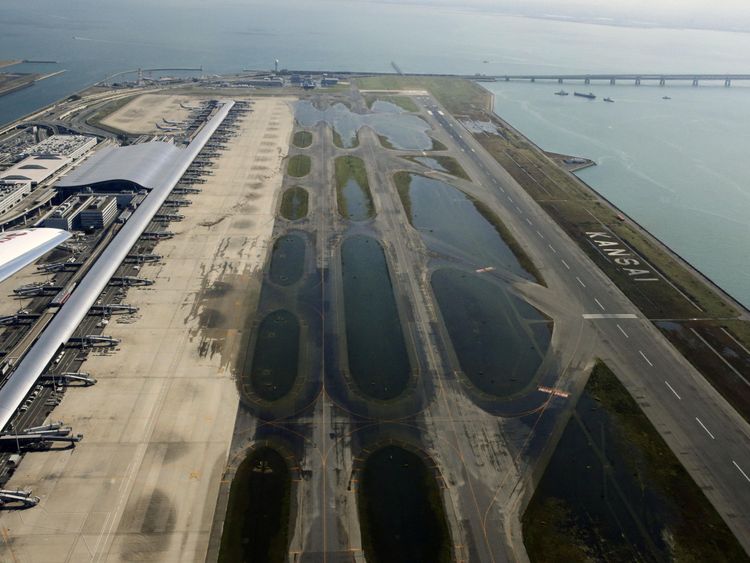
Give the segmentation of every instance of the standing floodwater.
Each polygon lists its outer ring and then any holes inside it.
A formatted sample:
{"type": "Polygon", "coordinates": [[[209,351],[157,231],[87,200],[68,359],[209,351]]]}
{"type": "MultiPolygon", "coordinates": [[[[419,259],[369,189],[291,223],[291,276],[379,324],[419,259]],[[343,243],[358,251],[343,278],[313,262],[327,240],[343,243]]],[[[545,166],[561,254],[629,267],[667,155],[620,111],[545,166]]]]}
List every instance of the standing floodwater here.
{"type": "Polygon", "coordinates": [[[372,398],[385,400],[394,398],[404,391],[409,381],[410,365],[386,259],[381,245],[373,237],[355,236],[345,240],[342,246],[342,268],[348,361],[351,375],[360,390],[372,398]]]}
{"type": "Polygon", "coordinates": [[[529,272],[534,267],[525,267],[499,232],[503,227],[497,218],[479,202],[473,200],[458,189],[446,183],[416,174],[398,173],[395,178],[401,200],[413,226],[421,232],[428,246],[433,250],[463,259],[477,267],[501,267],[519,276],[534,280],[536,276],[529,272]]]}
{"type": "Polygon", "coordinates": [[[254,392],[263,399],[270,401],[276,400],[286,395],[291,389],[297,377],[300,340],[300,327],[296,316],[285,310],[278,310],[267,315],[260,324],[252,360],[252,366],[250,370],[243,370],[243,379],[249,379],[254,392]]]}
{"type": "Polygon", "coordinates": [[[423,119],[415,115],[399,113],[391,110],[376,113],[360,114],[353,112],[343,104],[338,103],[324,110],[317,109],[310,101],[301,101],[296,103],[295,117],[300,125],[307,127],[313,127],[318,123],[322,121],[331,125],[340,138],[344,148],[355,147],[358,130],[365,125],[371,128],[379,135],[384,137],[394,148],[404,150],[432,150],[434,141],[426,134],[431,128],[423,119]]]}
{"type": "Polygon", "coordinates": [[[273,248],[269,274],[271,281],[279,285],[286,286],[296,283],[302,276],[304,271],[305,251],[305,241],[300,235],[286,235],[279,238],[275,243],[273,248]]]}
{"type": "Polygon", "coordinates": [[[431,282],[444,322],[462,371],[476,387],[485,393],[498,397],[508,397],[525,389],[534,378],[541,364],[551,338],[551,332],[547,321],[536,309],[505,291],[498,285],[482,279],[481,275],[450,269],[440,269],[433,274],[431,282]]]}
{"type": "Polygon", "coordinates": [[[218,560],[222,563],[248,562],[269,563],[283,563],[288,559],[291,478],[291,474],[284,458],[276,451],[267,447],[254,451],[240,465],[232,482],[218,560]]]}
{"type": "Polygon", "coordinates": [[[368,563],[446,563],[451,561],[450,534],[438,485],[434,476],[418,455],[397,446],[386,446],[370,455],[366,461],[360,483],[358,503],[365,555],[368,563]]]}

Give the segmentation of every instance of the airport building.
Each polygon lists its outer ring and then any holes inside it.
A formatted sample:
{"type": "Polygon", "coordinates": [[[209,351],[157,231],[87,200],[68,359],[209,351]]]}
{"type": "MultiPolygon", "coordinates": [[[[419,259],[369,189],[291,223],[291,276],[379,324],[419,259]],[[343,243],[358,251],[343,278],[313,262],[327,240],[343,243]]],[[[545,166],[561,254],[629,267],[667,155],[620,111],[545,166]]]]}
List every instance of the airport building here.
{"type": "Polygon", "coordinates": [[[97,137],[82,135],[54,135],[32,147],[26,152],[30,156],[47,156],[51,155],[65,157],[76,160],[85,154],[97,144],[97,137]]]}
{"type": "Polygon", "coordinates": [[[78,216],[87,204],[89,200],[94,199],[90,196],[73,196],[68,198],[51,212],[42,222],[43,227],[59,229],[69,231],[73,230],[78,227],[78,216]]]}
{"type": "Polygon", "coordinates": [[[47,180],[73,161],[70,157],[53,155],[36,155],[27,157],[0,174],[0,184],[14,184],[20,182],[29,182],[32,188],[47,180]]]}
{"type": "Polygon", "coordinates": [[[0,215],[4,214],[23,200],[23,198],[31,192],[31,183],[27,181],[9,182],[5,183],[0,183],[0,215]]]}
{"type": "Polygon", "coordinates": [[[102,195],[92,197],[78,215],[80,228],[84,230],[93,229],[102,229],[108,226],[113,222],[117,215],[117,199],[112,196],[106,196],[102,195]]]}

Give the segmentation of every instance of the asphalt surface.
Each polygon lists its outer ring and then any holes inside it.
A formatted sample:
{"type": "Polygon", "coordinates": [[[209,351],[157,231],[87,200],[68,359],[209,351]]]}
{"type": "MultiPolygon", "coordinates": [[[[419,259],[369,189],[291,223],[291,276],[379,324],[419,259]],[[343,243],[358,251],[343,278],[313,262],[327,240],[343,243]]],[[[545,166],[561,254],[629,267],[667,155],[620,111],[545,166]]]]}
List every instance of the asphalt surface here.
{"type": "Polygon", "coordinates": [[[750,427],[685,358],[680,355],[642,314],[483,148],[464,127],[430,97],[421,97],[417,100],[431,113],[430,120],[449,135],[471,163],[470,175],[487,189],[504,208],[503,217],[537,264],[542,265],[544,277],[554,277],[555,295],[541,296],[551,291],[535,291],[537,297],[565,304],[568,316],[578,308],[583,332],[595,338],[591,351],[606,361],[637,400],[651,421],[726,521],[746,550],[750,551],[750,427]],[[608,318],[609,315],[623,315],[631,318],[608,318]],[[573,302],[562,301],[573,297],[573,302]]]}

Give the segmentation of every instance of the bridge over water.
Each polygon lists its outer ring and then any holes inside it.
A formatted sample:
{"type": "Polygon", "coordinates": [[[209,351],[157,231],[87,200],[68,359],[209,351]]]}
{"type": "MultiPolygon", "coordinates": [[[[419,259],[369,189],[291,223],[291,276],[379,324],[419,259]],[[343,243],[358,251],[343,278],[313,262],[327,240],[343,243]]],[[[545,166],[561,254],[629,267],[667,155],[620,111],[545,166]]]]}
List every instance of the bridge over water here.
{"type": "Polygon", "coordinates": [[[643,82],[656,82],[662,87],[669,81],[683,81],[691,82],[693,86],[697,86],[702,82],[723,82],[725,86],[730,87],[733,81],[750,81],[750,74],[608,74],[544,74],[512,75],[500,75],[488,78],[507,81],[516,80],[528,80],[532,82],[544,80],[556,81],[561,84],[567,81],[581,81],[585,84],[589,84],[593,81],[607,81],[611,84],[615,84],[618,80],[623,81],[633,81],[635,85],[639,85],[643,82]]]}

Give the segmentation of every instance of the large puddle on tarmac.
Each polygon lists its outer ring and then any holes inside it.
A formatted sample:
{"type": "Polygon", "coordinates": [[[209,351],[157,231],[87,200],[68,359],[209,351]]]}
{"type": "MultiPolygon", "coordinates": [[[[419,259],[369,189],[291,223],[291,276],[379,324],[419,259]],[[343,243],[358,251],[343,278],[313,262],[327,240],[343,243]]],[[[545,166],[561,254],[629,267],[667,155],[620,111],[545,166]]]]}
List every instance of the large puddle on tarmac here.
{"type": "Polygon", "coordinates": [[[283,286],[287,286],[296,283],[302,276],[304,271],[305,255],[305,242],[303,238],[297,235],[286,235],[278,238],[273,247],[269,276],[273,283],[283,286]]]}
{"type": "Polygon", "coordinates": [[[498,284],[482,279],[481,275],[447,268],[438,270],[432,274],[431,284],[455,352],[463,372],[476,387],[490,395],[503,398],[511,396],[522,391],[531,383],[541,364],[551,338],[551,325],[542,314],[530,305],[502,289],[498,284]]]}
{"type": "Polygon", "coordinates": [[[254,392],[264,400],[273,401],[285,396],[291,389],[297,377],[300,342],[300,327],[296,316],[285,310],[277,310],[267,315],[260,323],[250,371],[247,367],[243,371],[245,380],[249,375],[250,383],[254,392]]]}
{"type": "Polygon", "coordinates": [[[343,206],[342,215],[354,221],[362,221],[368,219],[374,215],[372,202],[369,195],[361,185],[353,178],[349,178],[341,190],[342,202],[343,206]]]}
{"type": "Polygon", "coordinates": [[[524,539],[531,562],[564,561],[748,561],[747,556],[722,519],[627,391],[612,372],[597,366],[579,399],[523,517],[524,539]]]}
{"type": "Polygon", "coordinates": [[[341,251],[346,333],[349,370],[354,381],[362,392],[372,398],[386,400],[396,397],[405,390],[410,378],[410,365],[386,259],[381,245],[373,238],[362,236],[355,236],[344,240],[341,251]]]}
{"type": "Polygon", "coordinates": [[[368,562],[408,563],[421,562],[442,563],[451,561],[451,541],[439,488],[434,475],[420,456],[397,446],[387,446],[374,452],[366,459],[358,492],[358,503],[365,555],[368,562]]]}
{"type": "Polygon", "coordinates": [[[291,477],[290,471],[283,457],[273,449],[265,447],[251,453],[240,465],[232,482],[229,498],[226,519],[224,524],[218,561],[222,563],[233,563],[238,561],[272,563],[282,563],[288,560],[291,477]]]}
{"type": "Polygon", "coordinates": [[[515,255],[499,234],[498,230],[479,209],[476,203],[461,191],[446,183],[416,174],[402,174],[401,178],[408,178],[408,187],[397,181],[402,202],[412,225],[421,232],[427,245],[431,250],[467,260],[478,267],[502,268],[527,279],[534,280],[533,276],[522,267],[515,255]]]}
{"type": "Polygon", "coordinates": [[[341,138],[343,145],[348,148],[355,146],[357,134],[360,128],[367,126],[374,130],[377,134],[385,137],[394,148],[404,150],[431,150],[433,146],[433,141],[427,134],[431,127],[418,116],[402,113],[398,107],[398,112],[389,107],[396,105],[385,102],[376,103],[373,107],[373,113],[359,114],[353,112],[343,104],[338,103],[323,110],[316,108],[310,101],[298,101],[296,105],[295,117],[300,125],[304,127],[312,127],[322,121],[331,125],[341,138]]]}

